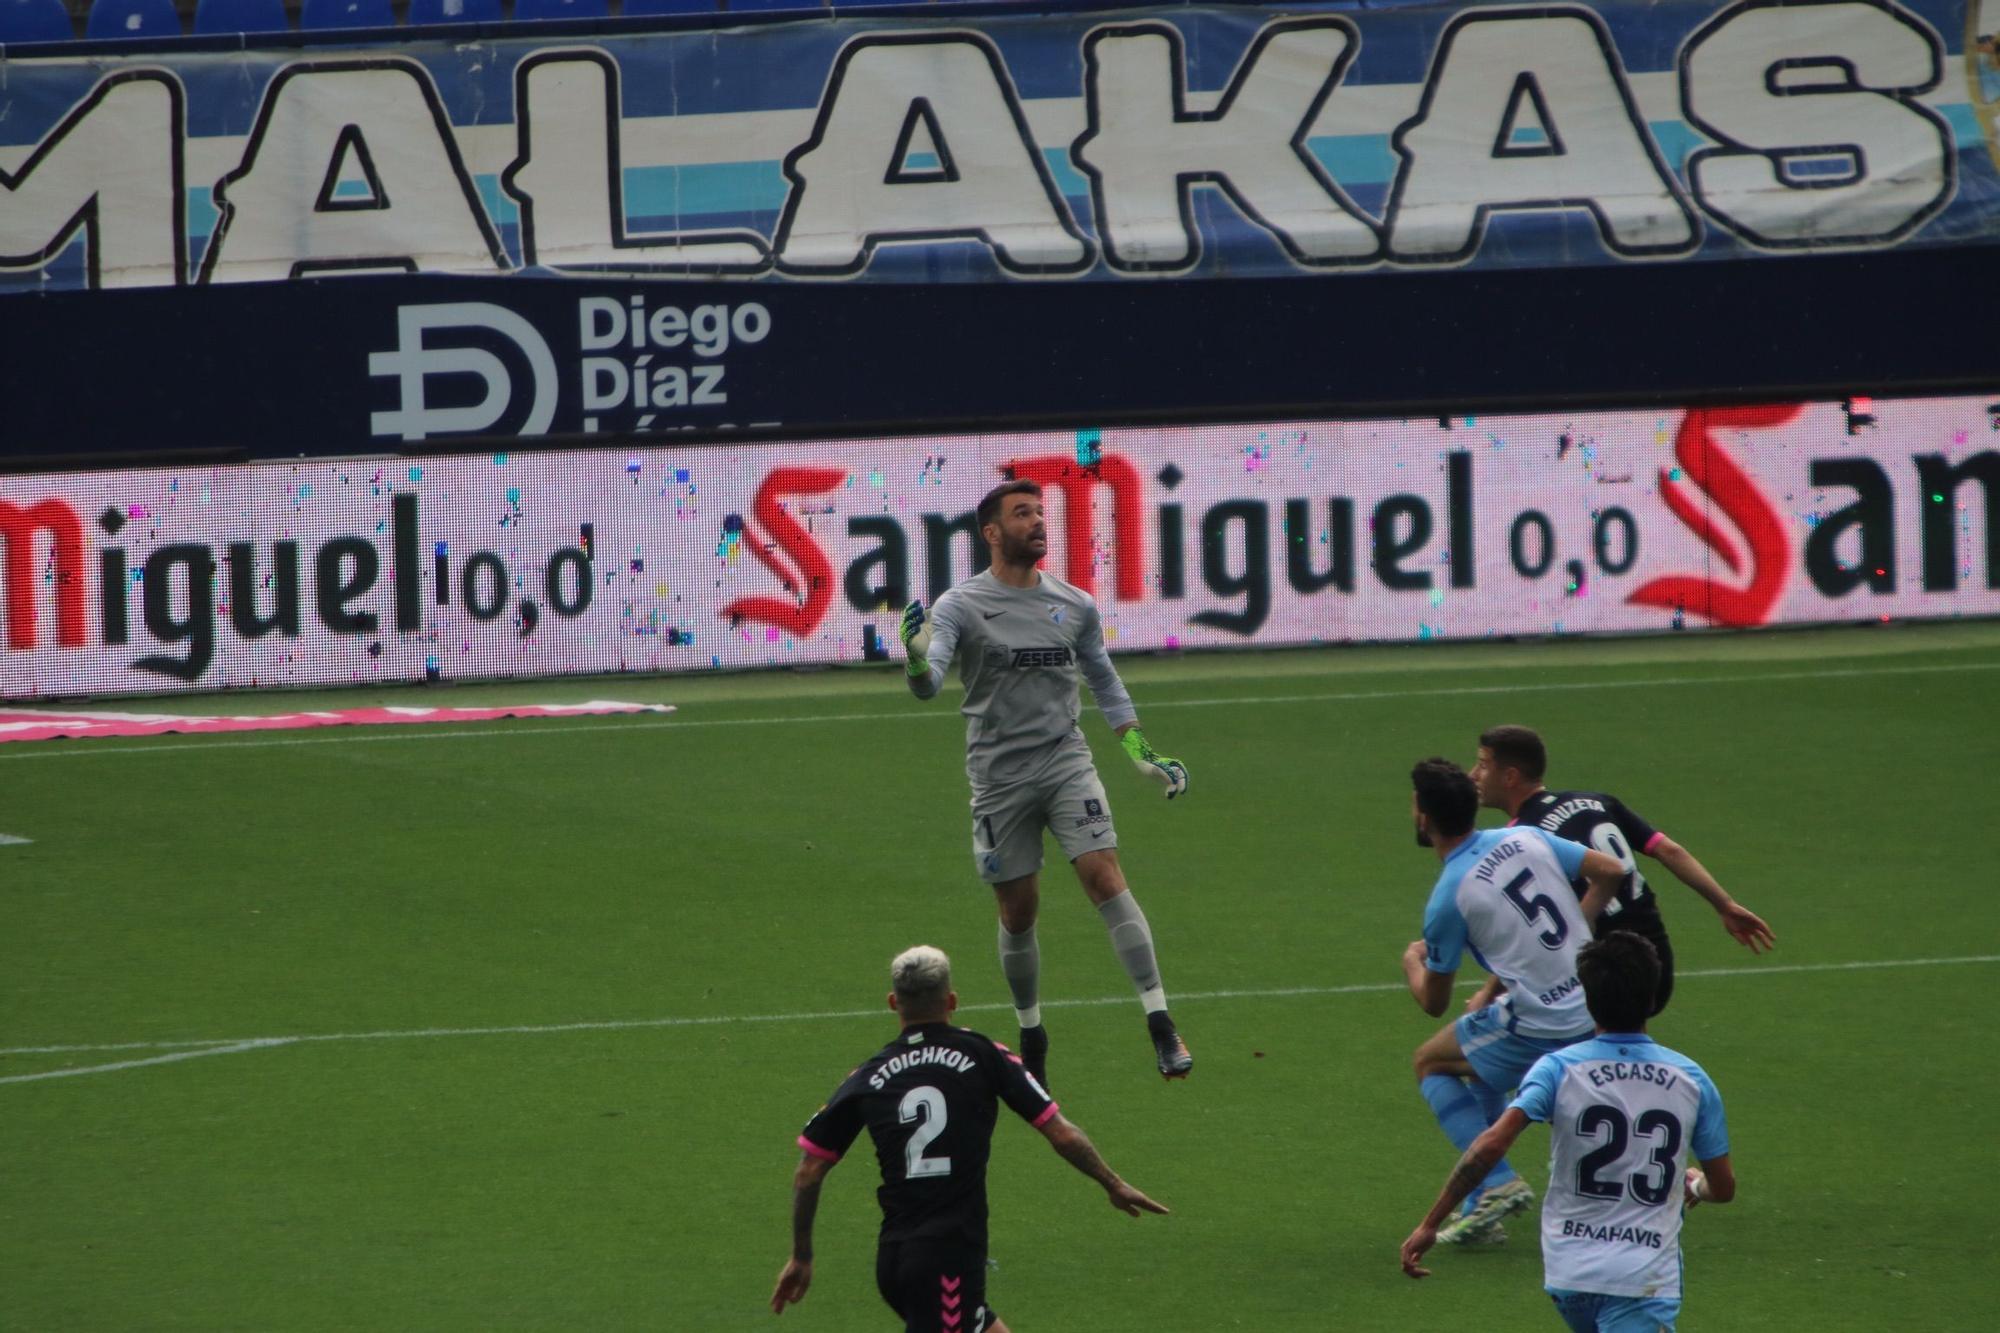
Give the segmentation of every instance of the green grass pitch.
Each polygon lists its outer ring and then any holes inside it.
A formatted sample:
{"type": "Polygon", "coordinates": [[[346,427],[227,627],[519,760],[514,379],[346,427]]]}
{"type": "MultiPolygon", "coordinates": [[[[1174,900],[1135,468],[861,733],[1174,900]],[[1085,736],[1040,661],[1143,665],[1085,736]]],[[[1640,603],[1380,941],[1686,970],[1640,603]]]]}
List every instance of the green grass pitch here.
{"type": "MultiPolygon", "coordinates": [[[[786,1252],[794,1134],[846,1071],[893,1032],[882,1003],[887,958],[916,941],[953,953],[967,1022],[1011,1040],[989,896],[973,877],[955,695],[920,706],[890,668],[728,679],[634,679],[180,701],[189,712],[402,702],[673,701],[674,717],[0,746],[0,832],[33,841],[0,847],[0,1323],[7,1329],[750,1329],[774,1326],[764,1302],[786,1252]]],[[[1778,932],[1778,952],[1755,960],[1672,878],[1654,875],[1682,964],[1680,991],[1655,1034],[1707,1065],[1727,1100],[1741,1197],[1688,1222],[1686,1329],[1992,1328],[1996,1076],[1984,1035],[2000,977],[1991,781],[2000,753],[2000,625],[1957,625],[1723,637],[1353,650],[1126,661],[1124,671],[1154,743],[1190,764],[1190,797],[1160,802],[1088,712],[1129,876],[1152,921],[1176,1014],[1199,1062],[1191,1082],[1163,1085],[1105,933],[1057,856],[1045,875],[1042,941],[1054,1091],[1124,1175],[1174,1208],[1171,1218],[1125,1219],[1019,1123],[1002,1123],[992,1168],[993,1303],[1018,1331],[1552,1329],[1531,1221],[1499,1252],[1438,1254],[1430,1282],[1401,1277],[1395,1253],[1455,1159],[1414,1089],[1408,1054],[1434,1026],[1401,990],[1398,966],[1437,866],[1409,835],[1407,766],[1435,751],[1469,760],[1479,728],[1519,720],[1548,735],[1556,784],[1607,787],[1687,845],[1778,932]]],[[[814,1290],[777,1328],[860,1331],[888,1326],[872,1287],[874,1164],[864,1151],[828,1179],[814,1290]]],[[[1547,1133],[1532,1128],[1515,1160],[1539,1188],[1547,1133]]]]}

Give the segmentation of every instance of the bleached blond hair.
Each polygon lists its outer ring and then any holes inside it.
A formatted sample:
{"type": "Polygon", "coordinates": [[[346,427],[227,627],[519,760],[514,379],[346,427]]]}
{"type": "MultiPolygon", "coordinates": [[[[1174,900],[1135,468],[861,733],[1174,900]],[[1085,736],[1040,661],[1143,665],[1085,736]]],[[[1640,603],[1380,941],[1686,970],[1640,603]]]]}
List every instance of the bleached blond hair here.
{"type": "Polygon", "coordinates": [[[946,997],[951,990],[950,960],[942,950],[930,945],[917,945],[897,955],[891,962],[891,981],[900,1009],[906,1013],[913,1011],[919,1014],[944,1013],[946,997]]]}

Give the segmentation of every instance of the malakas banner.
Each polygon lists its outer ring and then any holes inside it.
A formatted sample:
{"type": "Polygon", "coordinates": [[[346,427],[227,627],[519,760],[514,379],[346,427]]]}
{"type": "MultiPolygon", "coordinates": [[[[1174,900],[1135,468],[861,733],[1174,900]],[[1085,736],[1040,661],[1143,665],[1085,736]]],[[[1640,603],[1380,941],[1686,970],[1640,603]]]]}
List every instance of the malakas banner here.
{"type": "Polygon", "coordinates": [[[1296,275],[1467,266],[1550,268],[1970,242],[2000,238],[2000,183],[1990,151],[2000,69],[1982,0],[1600,3],[1595,4],[1175,7],[1094,14],[836,16],[714,30],[613,25],[577,35],[344,46],[273,39],[207,50],[138,44],[7,55],[0,91],[0,264],[7,291],[229,283],[388,272],[633,274],[901,283],[1296,275]]]}

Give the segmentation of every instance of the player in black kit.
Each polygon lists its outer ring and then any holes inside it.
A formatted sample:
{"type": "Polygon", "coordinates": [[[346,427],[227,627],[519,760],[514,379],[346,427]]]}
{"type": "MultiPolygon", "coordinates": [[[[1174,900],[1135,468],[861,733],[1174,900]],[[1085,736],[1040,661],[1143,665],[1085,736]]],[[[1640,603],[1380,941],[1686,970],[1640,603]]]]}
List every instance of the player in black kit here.
{"type": "Polygon", "coordinates": [[[903,1019],[901,1035],[851,1073],[797,1139],[803,1154],[794,1178],[793,1251],[770,1298],[774,1313],[804,1297],[812,1279],[812,1229],[822,1180],[865,1128],[873,1141],[883,1181],[877,1195],[883,1214],[877,1253],[877,1288],[910,1333],[1008,1333],[985,1303],[987,1236],[986,1166],[1000,1101],[1040,1131],[1059,1155],[1103,1186],[1113,1206],[1133,1216],[1169,1211],[1120,1179],[1011,1051],[986,1037],[947,1022],[957,1003],[946,955],[931,946],[916,946],[892,961],[889,1006],[903,1019]]]}
{"type": "MultiPolygon", "coordinates": [[[[1613,796],[1598,791],[1549,791],[1542,785],[1547,763],[1545,742],[1530,728],[1509,725],[1490,728],[1479,737],[1478,761],[1472,772],[1483,806],[1504,811],[1515,824],[1538,826],[1547,832],[1602,851],[1622,862],[1627,872],[1622,885],[1599,919],[1599,930],[1627,929],[1651,941],[1659,955],[1662,970],[1653,1013],[1664,1010],[1674,986],[1673,951],[1656,899],[1635,861],[1640,852],[1657,859],[1713,907],[1726,930],[1755,954],[1774,945],[1773,933],[1762,919],[1733,899],[1691,853],[1657,830],[1613,796]]],[[[1580,896],[1588,886],[1579,880],[1574,886],[1580,896]]]]}

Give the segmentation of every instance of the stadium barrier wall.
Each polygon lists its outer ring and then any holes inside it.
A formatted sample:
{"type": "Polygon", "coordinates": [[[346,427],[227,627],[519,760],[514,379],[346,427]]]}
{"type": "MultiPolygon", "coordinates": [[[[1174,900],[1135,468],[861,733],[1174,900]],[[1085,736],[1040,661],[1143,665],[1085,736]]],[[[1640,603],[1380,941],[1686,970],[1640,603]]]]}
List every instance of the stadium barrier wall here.
{"type": "Polygon", "coordinates": [[[666,672],[883,660],[905,601],[934,599],[984,559],[972,512],[984,491],[1008,475],[1041,481],[1048,497],[1051,571],[1095,593],[1113,652],[1591,633],[2000,615],[2000,404],[1940,397],[1705,410],[1252,425],[448,456],[24,475],[0,479],[0,535],[5,547],[4,695],[14,697],[625,671],[666,672]]]}

